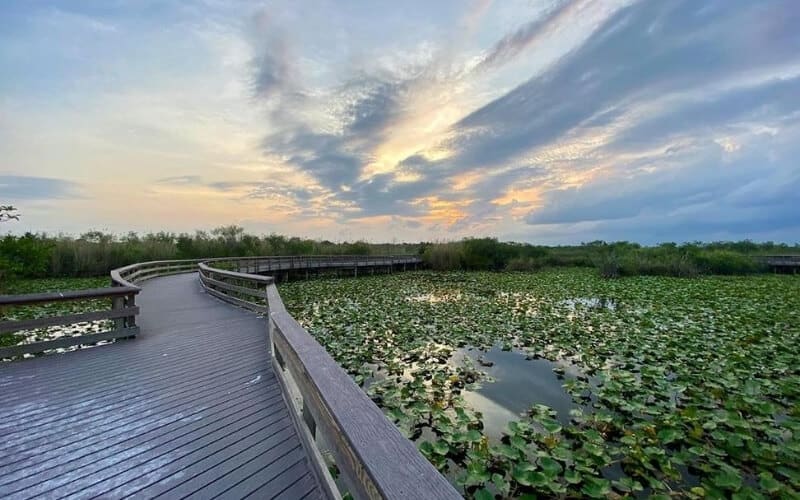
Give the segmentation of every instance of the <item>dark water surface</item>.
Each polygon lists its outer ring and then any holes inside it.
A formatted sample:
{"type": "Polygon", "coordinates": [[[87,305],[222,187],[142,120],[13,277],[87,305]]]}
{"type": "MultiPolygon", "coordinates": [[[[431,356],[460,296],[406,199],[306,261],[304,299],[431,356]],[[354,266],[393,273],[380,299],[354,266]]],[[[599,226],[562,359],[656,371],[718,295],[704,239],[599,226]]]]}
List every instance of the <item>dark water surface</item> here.
{"type": "Polygon", "coordinates": [[[498,345],[486,352],[482,352],[474,349],[458,349],[454,354],[454,361],[459,363],[466,357],[472,358],[476,367],[487,373],[495,381],[484,381],[479,389],[463,391],[463,396],[469,407],[482,413],[485,431],[491,438],[499,439],[510,421],[517,420],[535,404],[545,404],[558,412],[558,420],[565,424],[569,421],[569,411],[578,407],[562,386],[565,378],[560,378],[552,369],[559,367],[569,370],[570,367],[543,359],[527,359],[525,354],[514,351],[503,351],[498,345]],[[492,367],[479,364],[479,359],[483,360],[485,364],[492,363],[492,367]]]}

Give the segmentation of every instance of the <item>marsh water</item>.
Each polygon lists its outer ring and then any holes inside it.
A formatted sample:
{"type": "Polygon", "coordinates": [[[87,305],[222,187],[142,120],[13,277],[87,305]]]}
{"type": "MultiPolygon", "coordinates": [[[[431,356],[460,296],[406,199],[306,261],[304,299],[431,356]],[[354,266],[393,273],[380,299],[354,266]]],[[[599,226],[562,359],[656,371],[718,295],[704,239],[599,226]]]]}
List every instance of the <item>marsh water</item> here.
{"type": "Polygon", "coordinates": [[[499,439],[510,421],[517,420],[535,404],[544,404],[557,411],[559,421],[565,424],[569,421],[569,411],[577,407],[562,386],[564,379],[554,372],[554,368],[566,366],[542,358],[529,360],[525,354],[514,351],[505,351],[497,346],[486,352],[466,348],[457,350],[453,355],[454,362],[463,362],[465,357],[471,358],[476,366],[486,373],[492,379],[483,381],[477,389],[464,391],[463,396],[469,407],[482,413],[485,432],[492,438],[499,439]]]}

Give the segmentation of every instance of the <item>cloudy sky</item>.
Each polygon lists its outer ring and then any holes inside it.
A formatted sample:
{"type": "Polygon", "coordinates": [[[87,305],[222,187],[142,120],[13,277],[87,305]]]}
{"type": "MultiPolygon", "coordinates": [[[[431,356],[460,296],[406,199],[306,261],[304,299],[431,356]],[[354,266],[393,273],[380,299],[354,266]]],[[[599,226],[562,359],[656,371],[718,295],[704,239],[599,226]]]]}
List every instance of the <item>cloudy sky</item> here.
{"type": "Polygon", "coordinates": [[[188,231],[235,223],[254,231],[337,239],[364,238],[373,241],[451,239],[477,234],[545,244],[624,239],[643,242],[733,239],[800,241],[800,11],[797,0],[454,0],[386,2],[348,1],[107,0],[101,1],[30,1],[0,3],[0,202],[18,206],[23,220],[4,224],[3,231],[165,230],[188,231]]]}

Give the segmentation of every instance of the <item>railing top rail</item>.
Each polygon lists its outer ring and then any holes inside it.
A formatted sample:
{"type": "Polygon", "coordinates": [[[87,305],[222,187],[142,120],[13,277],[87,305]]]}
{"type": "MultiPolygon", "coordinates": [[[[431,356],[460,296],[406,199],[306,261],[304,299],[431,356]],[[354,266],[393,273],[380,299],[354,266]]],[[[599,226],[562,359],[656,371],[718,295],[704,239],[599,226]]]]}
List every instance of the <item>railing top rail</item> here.
{"type": "Polygon", "coordinates": [[[264,284],[270,284],[275,281],[272,277],[226,270],[209,266],[204,262],[197,263],[201,270],[208,272],[212,272],[230,277],[260,282],[264,284]]]}
{"type": "Polygon", "coordinates": [[[0,296],[0,305],[4,306],[9,305],[24,305],[53,302],[100,298],[112,297],[128,295],[138,293],[140,289],[134,286],[119,286],[117,287],[110,287],[68,291],[10,295],[4,295],[0,296]]]}
{"type": "MultiPolygon", "coordinates": [[[[311,254],[313,255],[304,254],[302,255],[281,255],[259,256],[229,257],[222,257],[202,259],[198,259],[196,262],[232,261],[251,260],[291,259],[306,259],[329,258],[364,259],[400,259],[421,260],[418,255],[405,254],[395,255],[370,255],[348,254],[311,254]]],[[[165,261],[168,262],[176,262],[174,261],[165,261]]]]}

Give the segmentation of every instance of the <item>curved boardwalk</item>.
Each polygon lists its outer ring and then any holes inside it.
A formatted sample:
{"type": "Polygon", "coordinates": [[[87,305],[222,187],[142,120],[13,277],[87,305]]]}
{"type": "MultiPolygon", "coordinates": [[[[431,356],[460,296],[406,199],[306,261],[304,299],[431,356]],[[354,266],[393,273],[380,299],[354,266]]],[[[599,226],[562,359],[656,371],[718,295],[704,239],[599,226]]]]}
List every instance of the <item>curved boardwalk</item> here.
{"type": "Polygon", "coordinates": [[[141,332],[136,339],[79,351],[0,365],[0,498],[120,498],[125,496],[175,498],[319,498],[322,494],[291,419],[269,359],[265,319],[217,300],[203,292],[195,273],[147,280],[138,299],[144,313],[139,318],[141,332]]]}

